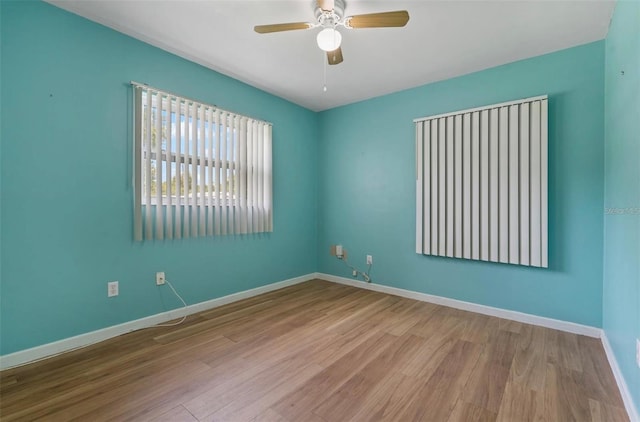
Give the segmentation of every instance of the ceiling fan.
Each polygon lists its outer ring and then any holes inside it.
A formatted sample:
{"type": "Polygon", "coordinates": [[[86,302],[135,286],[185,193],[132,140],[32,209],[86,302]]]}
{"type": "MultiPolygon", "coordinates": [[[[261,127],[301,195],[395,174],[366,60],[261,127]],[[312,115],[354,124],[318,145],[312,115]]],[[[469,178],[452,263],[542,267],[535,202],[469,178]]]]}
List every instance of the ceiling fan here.
{"type": "Polygon", "coordinates": [[[324,28],[317,34],[317,43],[320,49],[327,52],[328,63],[333,66],[344,61],[340,45],[343,37],[335,27],[342,26],[348,29],[391,27],[402,27],[406,25],[410,17],[407,10],[356,15],[344,17],[345,0],[316,0],[313,5],[317,22],[299,22],[263,25],[258,25],[253,28],[259,34],[316,28],[324,28]]]}

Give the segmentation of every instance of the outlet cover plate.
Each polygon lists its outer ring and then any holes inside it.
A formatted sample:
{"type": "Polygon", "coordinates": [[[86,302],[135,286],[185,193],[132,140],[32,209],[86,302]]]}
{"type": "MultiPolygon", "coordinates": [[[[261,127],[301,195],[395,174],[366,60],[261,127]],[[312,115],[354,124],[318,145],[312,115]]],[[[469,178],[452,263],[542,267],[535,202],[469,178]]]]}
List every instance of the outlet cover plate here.
{"type": "Polygon", "coordinates": [[[112,297],[120,295],[119,294],[119,285],[118,281],[110,281],[112,282],[108,282],[108,297],[112,297]]]}
{"type": "Polygon", "coordinates": [[[156,284],[159,285],[164,285],[166,280],[164,272],[157,272],[156,275],[156,284]]]}
{"type": "Polygon", "coordinates": [[[366,261],[367,265],[371,265],[373,264],[373,260],[372,255],[367,255],[366,257],[366,261]]]}

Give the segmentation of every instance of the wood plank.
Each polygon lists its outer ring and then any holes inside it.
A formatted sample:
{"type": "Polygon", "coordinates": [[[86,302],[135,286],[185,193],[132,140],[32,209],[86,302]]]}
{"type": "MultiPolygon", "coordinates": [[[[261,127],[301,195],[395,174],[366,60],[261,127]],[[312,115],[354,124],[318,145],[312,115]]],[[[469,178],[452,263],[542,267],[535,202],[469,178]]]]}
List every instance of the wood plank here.
{"type": "Polygon", "coordinates": [[[103,408],[117,402],[121,403],[123,398],[131,399],[143,392],[147,394],[156,388],[170,385],[180,379],[185,379],[206,371],[208,367],[200,362],[187,362],[179,365],[170,366],[166,369],[158,369],[142,374],[135,374],[136,378],[131,380],[128,384],[109,384],[105,386],[96,388],[93,384],[86,384],[69,393],[58,395],[53,395],[48,399],[42,400],[27,407],[9,408],[7,413],[3,408],[3,420],[31,420],[42,418],[49,420],[70,420],[82,417],[99,408],[103,408]]]}
{"type": "Polygon", "coordinates": [[[547,363],[545,394],[545,419],[549,420],[568,421],[584,421],[590,419],[590,409],[589,400],[585,393],[584,388],[580,382],[580,374],[572,370],[559,365],[547,363]]]}
{"type": "Polygon", "coordinates": [[[624,408],[610,405],[591,399],[589,399],[590,411],[592,422],[628,422],[629,418],[624,408]]]}
{"type": "Polygon", "coordinates": [[[397,372],[392,375],[382,380],[374,390],[369,392],[361,405],[356,408],[356,412],[350,420],[357,421],[400,420],[399,415],[408,405],[412,398],[413,394],[424,382],[421,378],[409,376],[397,372]]]}
{"type": "Polygon", "coordinates": [[[11,386],[18,383],[18,379],[14,376],[8,376],[0,378],[0,388],[4,389],[6,387],[11,386]]]}
{"type": "Polygon", "coordinates": [[[485,315],[469,313],[470,315],[466,317],[468,322],[466,327],[460,338],[462,340],[480,344],[485,344],[489,343],[493,334],[498,330],[499,322],[497,318],[491,317],[485,315]]]}
{"type": "Polygon", "coordinates": [[[448,419],[448,422],[494,422],[498,415],[480,406],[477,406],[473,404],[467,403],[459,399],[453,411],[448,419]]]}
{"type": "Polygon", "coordinates": [[[263,412],[252,420],[252,422],[289,422],[271,408],[268,408],[263,412]]]}
{"type": "Polygon", "coordinates": [[[384,379],[407,359],[416,355],[425,340],[416,336],[408,335],[398,339],[378,356],[363,368],[325,400],[313,409],[313,413],[327,420],[335,420],[348,419],[355,415],[367,396],[384,379]]]}
{"type": "Polygon", "coordinates": [[[426,342],[416,356],[412,359],[408,359],[401,367],[401,373],[410,376],[418,377],[423,379],[427,379],[433,375],[443,361],[449,354],[458,340],[434,337],[426,342]]]}
{"type": "MultiPolygon", "coordinates": [[[[544,421],[544,408],[545,407],[543,394],[539,393],[528,388],[515,383],[508,382],[506,387],[496,421],[503,422],[508,422],[519,421],[523,422],[544,421]]],[[[550,419],[550,421],[559,421],[562,419],[550,419]]]]}
{"type": "Polygon", "coordinates": [[[577,371],[582,372],[582,361],[580,355],[578,341],[578,335],[571,333],[563,332],[555,330],[548,330],[545,344],[547,352],[547,361],[557,366],[577,371]]]}
{"type": "Polygon", "coordinates": [[[617,386],[602,345],[598,339],[581,336],[578,339],[578,345],[584,377],[583,384],[587,395],[596,401],[616,407],[620,408],[624,408],[624,404],[617,386]]]}
{"type": "Polygon", "coordinates": [[[460,395],[472,372],[484,347],[473,343],[458,340],[434,373],[415,394],[407,407],[400,415],[400,420],[432,420],[436,421],[447,420],[454,408],[460,395]]]}
{"type": "Polygon", "coordinates": [[[229,380],[220,375],[219,371],[213,369],[201,372],[184,379],[178,379],[160,389],[148,389],[147,394],[141,394],[134,397],[138,400],[126,400],[124,406],[117,402],[111,402],[102,407],[96,409],[90,413],[84,415],[78,420],[103,420],[118,421],[122,420],[139,421],[155,421],[178,403],[182,403],[199,392],[206,391],[214,387],[214,380],[229,380]]]}
{"type": "Polygon", "coordinates": [[[516,351],[519,335],[509,331],[499,330],[493,333],[491,341],[487,344],[486,349],[487,349],[486,354],[487,358],[491,363],[502,366],[508,370],[511,366],[516,351]]]}
{"type": "Polygon", "coordinates": [[[192,415],[182,406],[177,406],[165,413],[154,419],[157,422],[198,422],[198,420],[192,415]]]}
{"type": "Polygon", "coordinates": [[[113,352],[113,359],[109,354],[101,355],[101,361],[94,359],[79,359],[75,366],[70,368],[68,375],[60,372],[56,369],[49,371],[50,375],[45,382],[39,378],[26,380],[11,391],[3,392],[3,399],[18,401],[27,397],[32,400],[48,400],[53,393],[60,395],[69,391],[91,384],[98,388],[110,382],[129,375],[133,371],[139,372],[147,371],[146,367],[151,366],[151,371],[160,364],[175,359],[178,355],[186,360],[221,349],[233,344],[230,340],[217,336],[212,336],[212,338],[203,340],[196,344],[190,343],[177,343],[173,346],[163,348],[162,354],[156,355],[157,346],[144,347],[145,343],[139,344],[139,350],[128,349],[127,353],[114,352],[112,348],[107,348],[107,352],[113,352]],[[105,359],[108,355],[109,359],[105,359]]]}
{"type": "Polygon", "coordinates": [[[521,329],[524,324],[521,323],[517,321],[502,319],[500,317],[499,322],[499,327],[497,327],[501,330],[508,331],[515,333],[520,333],[521,329]]]}
{"type": "Polygon", "coordinates": [[[312,379],[295,392],[287,396],[274,405],[272,408],[288,420],[300,420],[301,416],[320,402],[330,396],[344,384],[347,380],[391,345],[397,339],[393,336],[383,333],[371,338],[339,359],[333,364],[312,379]]]}
{"type": "Polygon", "coordinates": [[[460,397],[466,403],[473,404],[494,414],[494,420],[499,410],[506,384],[509,378],[509,369],[492,361],[489,350],[485,349],[481,357],[473,371],[460,397]]]}
{"type": "Polygon", "coordinates": [[[315,363],[311,363],[297,370],[288,369],[282,370],[279,366],[273,367],[273,372],[269,372],[267,376],[257,377],[251,380],[245,385],[240,386],[240,392],[229,392],[229,399],[222,400],[228,404],[202,419],[210,420],[246,421],[256,418],[262,413],[263,409],[268,408],[287,395],[295,391],[324,369],[315,363]]]}
{"type": "MultiPolygon", "coordinates": [[[[285,360],[275,363],[266,363],[259,366],[255,365],[248,366],[247,370],[232,377],[221,379],[201,394],[183,403],[184,407],[198,419],[203,418],[221,409],[240,397],[253,397],[257,394],[264,393],[271,386],[277,384],[275,380],[284,373],[300,371],[304,369],[309,365],[306,359],[299,358],[285,360]]],[[[255,417],[260,412],[256,412],[255,417]]]]}
{"type": "Polygon", "coordinates": [[[517,348],[514,355],[509,378],[511,382],[516,383],[535,391],[543,391],[545,383],[546,365],[546,361],[544,352],[545,348],[545,343],[546,329],[539,327],[528,325],[524,327],[519,336],[517,348]]]}

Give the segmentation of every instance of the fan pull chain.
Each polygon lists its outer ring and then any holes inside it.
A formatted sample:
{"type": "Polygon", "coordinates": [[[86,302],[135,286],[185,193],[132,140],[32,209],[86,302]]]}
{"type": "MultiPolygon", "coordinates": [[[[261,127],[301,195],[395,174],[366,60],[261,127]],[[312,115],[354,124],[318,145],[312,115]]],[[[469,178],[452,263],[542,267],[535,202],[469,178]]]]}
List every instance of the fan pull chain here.
{"type": "Polygon", "coordinates": [[[327,92],[326,79],[327,81],[327,61],[324,53],[323,55],[323,70],[324,76],[323,92],[327,92]]]}

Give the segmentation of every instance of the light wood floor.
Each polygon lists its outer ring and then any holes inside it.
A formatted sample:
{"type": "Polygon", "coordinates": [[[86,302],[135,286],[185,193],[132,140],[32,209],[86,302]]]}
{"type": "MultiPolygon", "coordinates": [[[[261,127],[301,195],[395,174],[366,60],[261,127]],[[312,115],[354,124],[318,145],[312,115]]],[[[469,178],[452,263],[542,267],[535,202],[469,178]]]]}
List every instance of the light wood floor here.
{"type": "Polygon", "coordinates": [[[276,291],[195,315],[177,328],[153,328],[127,334],[87,348],[1,373],[0,412],[2,421],[27,420],[65,421],[140,420],[167,421],[379,421],[383,420],[464,421],[628,421],[617,387],[599,340],[317,280],[276,291]]]}

